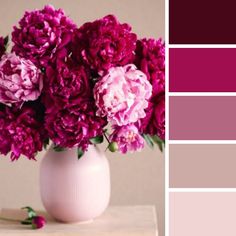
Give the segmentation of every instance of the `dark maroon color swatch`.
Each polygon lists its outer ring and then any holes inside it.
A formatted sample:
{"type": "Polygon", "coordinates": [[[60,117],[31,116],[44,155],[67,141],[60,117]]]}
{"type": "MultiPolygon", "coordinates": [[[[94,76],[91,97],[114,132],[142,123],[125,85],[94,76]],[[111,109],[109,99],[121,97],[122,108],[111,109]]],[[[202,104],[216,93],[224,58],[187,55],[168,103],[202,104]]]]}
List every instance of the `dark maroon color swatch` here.
{"type": "Polygon", "coordinates": [[[169,88],[170,92],[236,92],[236,48],[173,48],[169,50],[169,88]]]}
{"type": "Polygon", "coordinates": [[[181,96],[170,96],[169,103],[169,132],[170,140],[236,140],[236,96],[199,96],[195,97],[181,96]]]}
{"type": "Polygon", "coordinates": [[[230,0],[221,1],[213,0],[169,0],[169,40],[170,44],[236,44],[236,31],[235,29],[236,15],[235,11],[236,7],[236,1],[230,0]]]}

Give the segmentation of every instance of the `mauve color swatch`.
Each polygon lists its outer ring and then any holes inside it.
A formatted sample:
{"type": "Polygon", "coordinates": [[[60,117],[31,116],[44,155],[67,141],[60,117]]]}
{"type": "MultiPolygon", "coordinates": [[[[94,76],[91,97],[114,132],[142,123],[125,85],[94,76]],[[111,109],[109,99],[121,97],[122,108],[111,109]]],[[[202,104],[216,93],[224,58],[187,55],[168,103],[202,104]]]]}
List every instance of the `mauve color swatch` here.
{"type": "Polygon", "coordinates": [[[169,226],[170,232],[170,236],[236,236],[236,225],[235,221],[236,217],[236,192],[182,192],[174,193],[170,193],[170,197],[169,201],[170,205],[170,222],[169,226]]]}
{"type": "Polygon", "coordinates": [[[236,48],[170,48],[169,51],[169,88],[170,92],[236,92],[236,48]]]}
{"type": "Polygon", "coordinates": [[[236,146],[231,144],[222,144],[218,145],[214,144],[171,144],[169,151],[169,183],[170,187],[175,188],[236,188],[236,173],[235,169],[236,163],[236,146]]]}
{"type": "Polygon", "coordinates": [[[177,96],[175,97],[170,97],[169,102],[169,132],[170,140],[236,140],[236,97],[220,96],[219,97],[213,96],[202,96],[198,97],[190,96],[177,96]]]}
{"type": "Polygon", "coordinates": [[[236,44],[236,30],[234,30],[235,26],[236,17],[235,12],[236,2],[231,0],[220,1],[214,0],[169,0],[169,40],[170,44],[236,44]]]}

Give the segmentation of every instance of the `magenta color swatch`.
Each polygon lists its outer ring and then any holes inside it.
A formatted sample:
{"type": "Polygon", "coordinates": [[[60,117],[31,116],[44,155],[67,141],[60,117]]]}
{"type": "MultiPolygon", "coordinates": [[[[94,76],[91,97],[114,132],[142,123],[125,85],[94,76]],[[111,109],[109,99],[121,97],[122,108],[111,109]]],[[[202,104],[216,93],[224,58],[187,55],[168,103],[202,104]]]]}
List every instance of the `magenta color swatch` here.
{"type": "Polygon", "coordinates": [[[220,96],[219,97],[213,96],[202,96],[198,97],[180,96],[170,97],[169,104],[169,130],[170,140],[236,140],[236,97],[220,96]]]}
{"type": "Polygon", "coordinates": [[[236,48],[171,48],[169,51],[169,88],[170,92],[236,92],[236,48]]]}

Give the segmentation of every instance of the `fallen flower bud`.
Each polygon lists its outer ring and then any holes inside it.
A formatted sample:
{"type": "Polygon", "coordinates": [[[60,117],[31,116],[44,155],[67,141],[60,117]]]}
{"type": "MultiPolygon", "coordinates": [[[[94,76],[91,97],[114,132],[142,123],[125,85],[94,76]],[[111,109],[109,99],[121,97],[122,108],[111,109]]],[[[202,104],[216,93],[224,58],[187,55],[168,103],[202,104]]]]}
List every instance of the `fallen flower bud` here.
{"type": "Polygon", "coordinates": [[[32,228],[35,229],[39,229],[43,227],[46,223],[46,221],[44,217],[40,216],[36,216],[32,218],[32,228]]]}

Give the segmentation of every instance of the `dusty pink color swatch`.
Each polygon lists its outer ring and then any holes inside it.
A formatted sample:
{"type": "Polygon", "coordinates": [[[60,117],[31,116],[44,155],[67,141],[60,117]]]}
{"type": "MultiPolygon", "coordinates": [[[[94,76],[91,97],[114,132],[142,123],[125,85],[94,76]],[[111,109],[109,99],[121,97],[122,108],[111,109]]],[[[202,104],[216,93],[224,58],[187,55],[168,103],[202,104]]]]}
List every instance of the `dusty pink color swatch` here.
{"type": "Polygon", "coordinates": [[[169,183],[170,187],[175,188],[232,188],[232,187],[236,188],[236,173],[235,169],[236,163],[236,145],[228,144],[227,145],[223,144],[218,145],[212,144],[213,145],[205,144],[171,144],[169,151],[169,183]]]}
{"type": "Polygon", "coordinates": [[[214,193],[198,192],[194,193],[183,192],[179,193],[170,193],[170,236],[236,236],[236,226],[235,222],[236,216],[236,193],[229,192],[225,193],[213,192],[214,193]]]}
{"type": "Polygon", "coordinates": [[[170,91],[173,92],[236,92],[236,48],[173,48],[169,50],[169,66],[170,70],[169,73],[169,77],[170,91]]]}
{"type": "Polygon", "coordinates": [[[181,96],[179,97],[170,97],[169,104],[169,120],[170,140],[236,140],[236,97],[215,97],[210,96],[194,97],[181,96]]]}

